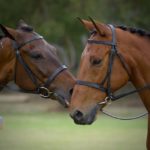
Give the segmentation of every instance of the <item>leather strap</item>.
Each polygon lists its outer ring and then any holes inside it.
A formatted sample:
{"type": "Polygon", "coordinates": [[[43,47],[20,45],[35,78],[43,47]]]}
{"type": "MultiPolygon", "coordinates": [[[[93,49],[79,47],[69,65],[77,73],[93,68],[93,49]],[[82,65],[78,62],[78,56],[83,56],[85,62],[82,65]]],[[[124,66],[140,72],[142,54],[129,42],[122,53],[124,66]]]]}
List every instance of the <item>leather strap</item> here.
{"type": "Polygon", "coordinates": [[[64,65],[63,65],[61,66],[55,70],[52,74],[53,75],[50,75],[48,79],[44,85],[44,86],[48,88],[49,86],[52,82],[60,73],[66,69],[68,68],[64,65]]]}
{"type": "Polygon", "coordinates": [[[150,84],[145,85],[145,86],[122,94],[116,95],[115,96],[112,92],[111,85],[111,77],[113,64],[115,56],[117,56],[119,59],[122,65],[125,69],[130,77],[129,67],[128,66],[123,57],[117,50],[116,37],[115,29],[113,25],[108,25],[110,28],[112,32],[112,41],[104,41],[90,40],[86,41],[90,44],[101,44],[111,46],[111,51],[110,51],[108,67],[107,72],[104,78],[100,84],[99,83],[95,83],[86,81],[77,80],[76,84],[81,85],[87,86],[93,88],[95,88],[101,91],[106,93],[107,94],[107,98],[113,101],[117,100],[128,95],[132,94],[136,92],[139,92],[143,90],[148,89],[150,88],[150,84]],[[105,89],[104,85],[106,81],[107,82],[107,86],[105,89]]]}
{"type": "Polygon", "coordinates": [[[102,86],[99,84],[91,82],[79,80],[78,81],[77,79],[76,84],[90,87],[95,88],[102,91],[103,92],[107,92],[107,89],[102,86]]]}
{"type": "Polygon", "coordinates": [[[55,70],[54,71],[52,74],[52,75],[49,76],[47,80],[44,84],[44,87],[43,85],[39,85],[38,80],[39,78],[35,75],[27,64],[24,60],[22,56],[20,55],[20,51],[19,51],[21,47],[25,46],[25,45],[34,41],[37,40],[43,39],[43,37],[41,36],[39,36],[35,38],[25,42],[26,43],[19,44],[15,41],[13,41],[13,46],[16,52],[16,60],[17,58],[15,68],[15,75],[14,80],[15,78],[15,84],[16,82],[17,76],[16,78],[17,67],[17,59],[20,63],[23,66],[29,77],[32,81],[33,83],[36,87],[37,88],[33,91],[27,90],[23,90],[26,91],[29,93],[38,93],[42,95],[43,94],[43,97],[46,98],[48,98],[42,93],[39,93],[44,89],[47,95],[51,95],[48,93],[51,93],[48,89],[49,86],[52,82],[60,73],[66,69],[68,68],[64,65],[61,66],[55,70]]]}

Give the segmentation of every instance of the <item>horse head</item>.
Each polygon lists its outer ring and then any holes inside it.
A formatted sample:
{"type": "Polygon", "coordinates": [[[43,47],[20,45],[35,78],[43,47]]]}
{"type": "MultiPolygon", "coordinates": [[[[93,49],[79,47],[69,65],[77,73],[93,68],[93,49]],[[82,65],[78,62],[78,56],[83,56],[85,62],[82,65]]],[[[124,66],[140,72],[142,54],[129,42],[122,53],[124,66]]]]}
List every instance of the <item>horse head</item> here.
{"type": "Polygon", "coordinates": [[[129,79],[129,75],[131,71],[128,65],[128,59],[123,51],[123,58],[119,53],[117,49],[121,49],[126,50],[124,47],[124,43],[119,41],[121,40],[126,41],[120,38],[122,33],[120,33],[120,29],[117,29],[110,25],[106,25],[102,23],[96,22],[91,19],[91,21],[81,20],[86,29],[90,32],[90,36],[84,49],[81,56],[81,60],[79,70],[77,77],[77,83],[74,88],[74,91],[72,96],[70,108],[71,116],[77,124],[91,124],[95,119],[97,113],[100,107],[103,108],[108,102],[112,97],[113,92],[120,88],[127,83],[129,79]],[[116,30],[118,30],[117,33],[117,39],[116,36],[116,30]]]}
{"type": "Polygon", "coordinates": [[[7,85],[7,82],[14,79],[16,84],[21,88],[25,90],[25,91],[29,91],[33,93],[38,93],[45,97],[53,96],[57,97],[62,104],[66,106],[68,105],[70,98],[72,89],[74,85],[75,80],[71,73],[68,71],[66,66],[62,65],[57,56],[56,48],[47,42],[44,38],[34,31],[32,27],[25,23],[22,20],[19,24],[17,29],[13,29],[2,25],[0,27],[4,34],[4,38],[1,39],[1,45],[3,45],[1,48],[2,57],[1,62],[1,75],[0,82],[7,85]],[[4,79],[3,82],[1,80],[4,79]]]}

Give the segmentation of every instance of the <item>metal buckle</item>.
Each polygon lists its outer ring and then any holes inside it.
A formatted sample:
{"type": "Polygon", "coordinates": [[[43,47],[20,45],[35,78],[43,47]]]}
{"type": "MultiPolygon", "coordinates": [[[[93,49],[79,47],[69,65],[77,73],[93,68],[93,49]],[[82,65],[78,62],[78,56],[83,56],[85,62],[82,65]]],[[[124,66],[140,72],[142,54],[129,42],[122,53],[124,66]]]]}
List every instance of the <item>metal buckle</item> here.
{"type": "Polygon", "coordinates": [[[50,96],[53,92],[50,92],[48,88],[44,87],[39,87],[38,90],[39,93],[42,98],[49,98],[50,96]]]}
{"type": "Polygon", "coordinates": [[[111,97],[108,97],[108,96],[103,100],[105,101],[100,102],[99,105],[111,104],[111,97]]]}

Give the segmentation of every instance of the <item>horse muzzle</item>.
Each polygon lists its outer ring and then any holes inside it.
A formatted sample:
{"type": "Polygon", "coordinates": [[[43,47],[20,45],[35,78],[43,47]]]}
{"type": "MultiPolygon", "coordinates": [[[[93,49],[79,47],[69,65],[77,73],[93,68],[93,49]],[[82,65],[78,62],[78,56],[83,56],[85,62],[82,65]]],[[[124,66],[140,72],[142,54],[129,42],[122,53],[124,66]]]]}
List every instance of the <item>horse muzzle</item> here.
{"type": "Polygon", "coordinates": [[[73,119],[76,124],[85,125],[89,125],[93,123],[95,121],[97,112],[99,107],[98,106],[99,105],[94,106],[89,112],[90,113],[84,114],[82,111],[78,110],[74,110],[70,115],[72,119],[73,119]]]}

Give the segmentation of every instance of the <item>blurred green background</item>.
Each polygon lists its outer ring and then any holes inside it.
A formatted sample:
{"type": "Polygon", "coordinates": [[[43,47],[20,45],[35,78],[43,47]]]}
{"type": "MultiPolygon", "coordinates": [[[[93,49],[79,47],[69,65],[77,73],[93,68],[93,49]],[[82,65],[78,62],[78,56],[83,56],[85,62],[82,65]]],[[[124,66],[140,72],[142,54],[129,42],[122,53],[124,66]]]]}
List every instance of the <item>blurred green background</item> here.
{"type": "Polygon", "coordinates": [[[105,116],[98,117],[96,122],[90,126],[76,126],[66,113],[22,113],[15,113],[13,114],[2,114],[5,119],[5,123],[3,129],[0,129],[0,149],[3,150],[146,150],[145,142],[146,140],[146,119],[140,119],[133,121],[120,121],[104,117],[105,116]]]}
{"type": "MultiPolygon", "coordinates": [[[[145,142],[146,144],[147,117],[132,121],[120,121],[109,118],[103,115],[98,115],[97,121],[90,126],[81,126],[75,125],[69,116],[67,110],[57,103],[57,102],[40,98],[38,96],[18,93],[5,89],[0,95],[0,115],[3,119],[3,123],[0,124],[0,150],[78,150],[96,150],[100,149],[105,150],[146,150],[145,142]]],[[[99,21],[106,23],[110,23],[119,25],[121,24],[134,27],[138,27],[149,30],[150,18],[150,0],[10,0],[0,0],[0,23],[7,26],[15,28],[20,19],[24,19],[28,24],[33,26],[37,32],[44,36],[47,41],[58,46],[62,49],[63,48],[68,54],[70,49],[75,50],[76,60],[73,70],[76,70],[82,50],[84,46],[84,38],[89,35],[76,18],[79,17],[86,19],[90,16],[99,21]]],[[[107,110],[112,113],[121,116],[134,116],[145,111],[145,110],[137,94],[121,101],[116,102],[108,107],[107,110]]]]}
{"type": "Polygon", "coordinates": [[[134,27],[138,27],[149,30],[150,18],[150,0],[10,0],[0,0],[0,23],[12,27],[16,27],[17,22],[21,19],[23,19],[31,25],[51,43],[56,43],[61,46],[67,49],[70,42],[71,42],[75,49],[78,57],[79,58],[83,47],[82,40],[83,35],[87,35],[85,30],[76,18],[79,17],[86,19],[90,16],[99,21],[106,23],[110,23],[120,25],[125,25],[134,27]]]}

